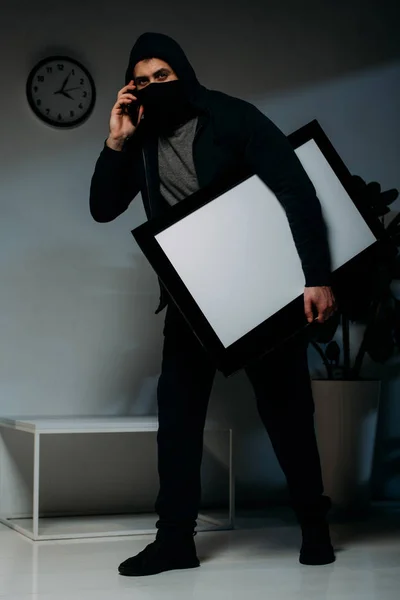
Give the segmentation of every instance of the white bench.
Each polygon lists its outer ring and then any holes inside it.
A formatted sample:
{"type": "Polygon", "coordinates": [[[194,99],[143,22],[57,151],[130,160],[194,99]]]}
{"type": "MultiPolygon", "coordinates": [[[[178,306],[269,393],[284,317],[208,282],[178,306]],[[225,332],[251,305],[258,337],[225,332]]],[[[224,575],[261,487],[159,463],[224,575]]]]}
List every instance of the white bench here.
{"type": "MultiPolygon", "coordinates": [[[[147,432],[156,432],[158,428],[157,417],[108,417],[64,417],[0,418],[0,522],[35,541],[44,540],[139,535],[155,532],[156,515],[110,515],[72,516],[60,515],[47,517],[40,512],[41,455],[40,448],[42,436],[50,435],[81,434],[137,434],[147,432]],[[33,469],[27,475],[25,456],[25,467],[23,467],[14,452],[11,456],[5,438],[9,440],[11,435],[21,435],[13,432],[24,432],[32,436],[32,444],[28,445],[29,463],[33,469]],[[20,513],[18,507],[32,505],[32,511],[20,513]],[[4,511],[4,504],[9,505],[4,511]],[[9,510],[12,503],[14,510],[9,510]],[[17,506],[16,513],[13,506],[17,506]]],[[[215,518],[202,514],[198,520],[198,530],[232,529],[234,524],[233,433],[231,429],[222,429],[211,424],[206,426],[206,431],[224,432],[228,434],[229,452],[229,503],[227,519],[215,518]]],[[[21,446],[27,446],[25,440],[21,446]]]]}

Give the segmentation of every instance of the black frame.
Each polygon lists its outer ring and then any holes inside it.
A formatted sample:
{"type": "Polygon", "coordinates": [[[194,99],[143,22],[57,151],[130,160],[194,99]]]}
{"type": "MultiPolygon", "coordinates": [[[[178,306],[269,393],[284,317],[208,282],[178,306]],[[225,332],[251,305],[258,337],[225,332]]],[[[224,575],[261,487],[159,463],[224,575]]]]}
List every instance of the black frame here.
{"type": "MultiPolygon", "coordinates": [[[[307,322],[304,313],[304,302],[302,294],[265,321],[231,345],[225,348],[174,268],[156,240],[156,235],[253,175],[255,173],[247,173],[220,181],[215,185],[202,189],[158,218],[153,219],[133,230],[132,234],[170,295],[217,367],[225,376],[229,376],[279,346],[291,337],[300,334],[313,325],[307,322]]],[[[385,230],[378,218],[368,212],[368,208],[362,205],[352,193],[351,174],[329,140],[318,121],[314,120],[287,137],[294,149],[309,141],[314,140],[376,238],[376,242],[332,273],[332,282],[333,288],[349,268],[353,269],[356,261],[363,260],[377,252],[385,238],[385,230]]]]}
{"type": "Polygon", "coordinates": [[[41,121],[57,129],[72,129],[84,123],[89,118],[93,111],[96,103],[96,88],[94,80],[87,68],[80,61],[64,55],[52,55],[40,60],[32,69],[29,74],[26,85],[26,94],[28,102],[32,110],[41,121]],[[49,62],[53,62],[54,61],[67,61],[74,64],[84,72],[89,81],[92,91],[92,98],[86,113],[71,123],[61,123],[44,115],[38,110],[33,98],[31,91],[33,79],[41,68],[49,62]]]}

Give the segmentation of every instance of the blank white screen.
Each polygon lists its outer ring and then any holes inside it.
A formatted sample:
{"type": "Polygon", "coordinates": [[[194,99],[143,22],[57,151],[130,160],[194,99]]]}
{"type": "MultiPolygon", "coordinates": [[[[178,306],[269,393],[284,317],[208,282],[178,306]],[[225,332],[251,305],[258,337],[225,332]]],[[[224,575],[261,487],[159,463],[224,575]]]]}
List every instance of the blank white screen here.
{"type": "MultiPolygon", "coordinates": [[[[301,294],[304,288],[304,275],[284,210],[274,194],[256,175],[156,235],[156,239],[224,346],[228,347],[281,309],[301,294]]],[[[334,270],[374,243],[376,239],[349,197],[315,142],[311,140],[295,150],[316,189],[327,225],[334,270]]]]}

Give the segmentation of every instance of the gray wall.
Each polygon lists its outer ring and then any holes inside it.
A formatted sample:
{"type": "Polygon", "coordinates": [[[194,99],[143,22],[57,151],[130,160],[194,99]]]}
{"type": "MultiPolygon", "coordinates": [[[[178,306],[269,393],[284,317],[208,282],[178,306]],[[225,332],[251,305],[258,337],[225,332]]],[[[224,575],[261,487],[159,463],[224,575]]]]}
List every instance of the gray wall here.
{"type": "MultiPolygon", "coordinates": [[[[12,2],[2,1],[0,71],[3,85],[0,100],[1,137],[0,304],[1,333],[0,354],[0,414],[11,415],[147,414],[155,412],[155,387],[160,365],[162,317],[152,316],[157,302],[157,281],[133,241],[129,231],[145,219],[139,198],[120,219],[105,225],[94,224],[88,212],[88,189],[94,164],[108,131],[109,112],[122,82],[129,49],[136,38],[144,30],[164,31],[181,41],[204,84],[253,101],[287,133],[317,117],[351,170],[369,179],[377,179],[385,186],[400,186],[398,167],[400,130],[398,117],[400,69],[396,2],[388,0],[275,1],[243,2],[202,1],[197,8],[186,2],[119,3],[117,11],[112,3],[70,0],[65,6],[45,0],[12,2]],[[56,131],[40,123],[28,108],[24,89],[26,78],[35,61],[52,53],[65,53],[85,62],[97,83],[98,101],[93,115],[85,125],[72,131],[56,131]]],[[[238,501],[263,500],[281,495],[284,481],[256,415],[252,393],[243,375],[227,381],[217,378],[209,415],[237,427],[238,501]]],[[[400,497],[400,483],[391,459],[399,452],[400,420],[394,399],[400,380],[397,362],[386,376],[375,478],[377,496],[400,497]]],[[[215,447],[206,460],[216,474],[224,461],[215,447]]],[[[156,488],[156,479],[145,478],[151,496],[156,488]]],[[[213,497],[212,477],[206,487],[206,496],[213,497]]]]}

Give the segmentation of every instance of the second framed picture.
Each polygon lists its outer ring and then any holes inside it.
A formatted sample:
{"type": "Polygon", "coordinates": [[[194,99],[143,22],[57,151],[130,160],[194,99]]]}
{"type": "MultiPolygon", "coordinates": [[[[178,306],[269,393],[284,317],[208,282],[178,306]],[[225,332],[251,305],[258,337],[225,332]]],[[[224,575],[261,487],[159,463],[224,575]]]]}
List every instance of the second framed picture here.
{"type": "MultiPolygon", "coordinates": [[[[201,190],[161,217],[146,223],[131,232],[170,295],[219,370],[228,376],[308,327],[304,313],[304,275],[285,212],[274,194],[256,174],[223,187],[201,190]]],[[[346,268],[377,248],[384,232],[379,220],[372,217],[351,197],[351,175],[316,120],[289,136],[297,155],[315,187],[326,223],[332,262],[333,279],[339,278],[346,268]]]]}

